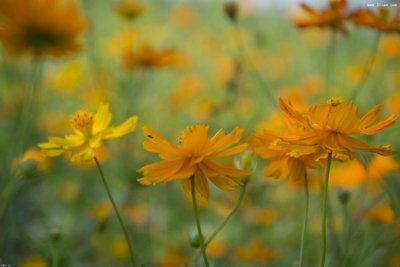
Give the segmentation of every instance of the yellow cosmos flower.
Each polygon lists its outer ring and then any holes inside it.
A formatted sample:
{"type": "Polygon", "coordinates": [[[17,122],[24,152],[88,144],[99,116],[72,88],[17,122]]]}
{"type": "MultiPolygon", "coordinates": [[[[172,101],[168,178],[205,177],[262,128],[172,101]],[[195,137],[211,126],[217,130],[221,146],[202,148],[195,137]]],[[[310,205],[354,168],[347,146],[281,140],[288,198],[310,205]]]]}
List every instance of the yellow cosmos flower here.
{"type": "Polygon", "coordinates": [[[3,28],[0,34],[0,38],[3,43],[6,50],[12,54],[21,54],[26,52],[39,57],[45,56],[56,57],[73,54],[80,51],[81,45],[76,37],[86,28],[86,23],[79,14],[77,6],[72,3],[64,3],[67,1],[51,0],[28,0],[22,1],[6,0],[1,2],[0,7],[0,16],[3,18],[1,27],[3,28]]]}
{"type": "Polygon", "coordinates": [[[120,16],[129,20],[132,20],[139,16],[143,13],[145,9],[144,6],[139,3],[135,0],[122,0],[118,2],[115,10],[120,16]]]}
{"type": "Polygon", "coordinates": [[[196,125],[187,128],[180,137],[180,146],[171,143],[154,130],[146,126],[143,127],[143,131],[148,140],[143,143],[144,147],[147,151],[159,154],[163,161],[147,165],[141,168],[139,172],[143,173],[144,177],[138,180],[140,183],[148,185],[168,182],[174,180],[180,180],[181,186],[187,196],[191,196],[191,187],[190,178],[194,175],[195,190],[201,197],[208,199],[210,194],[207,178],[218,187],[225,191],[230,191],[243,184],[233,177],[242,178],[248,176],[251,172],[219,164],[213,162],[214,159],[235,155],[247,149],[248,145],[242,144],[231,148],[229,147],[239,142],[242,137],[243,131],[239,126],[227,135],[221,128],[212,138],[208,138],[208,126],[196,125]]]}
{"type": "Polygon", "coordinates": [[[373,135],[390,126],[394,125],[397,117],[392,115],[374,124],[373,124],[379,113],[381,106],[377,105],[361,117],[358,114],[358,108],[352,102],[346,103],[338,98],[331,98],[328,102],[310,106],[307,110],[302,112],[297,110],[291,105],[279,99],[280,106],[288,119],[294,124],[305,129],[304,133],[295,136],[284,138],[289,142],[304,145],[310,145],[317,148],[321,148],[327,153],[332,152],[332,157],[337,160],[346,160],[350,158],[354,158],[354,150],[368,151],[382,155],[389,155],[393,153],[389,146],[371,146],[362,141],[351,136],[356,134],[361,135],[373,135]]]}
{"type": "Polygon", "coordinates": [[[81,160],[88,161],[92,160],[95,156],[95,150],[102,146],[104,140],[115,139],[134,131],[137,123],[137,116],[133,116],[118,126],[113,127],[109,127],[112,118],[112,114],[109,111],[108,105],[102,104],[98,109],[97,113],[93,115],[90,111],[84,110],[78,111],[72,116],[71,123],[74,133],[74,134],[65,135],[64,138],[50,136],[47,143],[41,143],[39,146],[44,154],[50,157],[58,156],[66,152],[70,153],[71,159],[78,158],[81,160]]]}

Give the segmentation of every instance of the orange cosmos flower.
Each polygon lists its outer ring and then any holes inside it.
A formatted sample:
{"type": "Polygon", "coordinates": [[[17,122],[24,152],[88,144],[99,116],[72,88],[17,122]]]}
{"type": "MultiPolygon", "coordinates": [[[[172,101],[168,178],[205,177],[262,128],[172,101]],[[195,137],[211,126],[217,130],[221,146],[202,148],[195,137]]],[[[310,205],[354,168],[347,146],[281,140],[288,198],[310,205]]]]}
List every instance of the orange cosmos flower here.
{"type": "Polygon", "coordinates": [[[86,23],[79,14],[77,6],[72,3],[65,3],[64,1],[50,0],[28,0],[22,1],[6,0],[1,2],[0,7],[0,15],[3,19],[1,27],[3,28],[0,34],[0,38],[5,48],[9,53],[17,55],[27,52],[35,56],[40,57],[48,56],[58,58],[67,55],[74,54],[80,51],[81,45],[77,37],[86,27],[86,23]]]}
{"type": "Polygon", "coordinates": [[[172,65],[176,65],[181,64],[182,58],[176,51],[172,49],[168,49],[160,51],[155,50],[151,45],[145,43],[140,46],[135,52],[130,49],[125,51],[123,55],[123,63],[126,69],[134,69],[139,67],[144,68],[160,68],[172,65]]]}
{"type": "Polygon", "coordinates": [[[295,24],[300,28],[316,27],[323,28],[327,27],[332,29],[337,30],[345,34],[348,32],[345,26],[346,18],[347,0],[330,0],[328,7],[324,9],[319,11],[312,8],[308,5],[304,3],[301,4],[301,9],[304,13],[304,16],[295,19],[295,24]]]}
{"type": "Polygon", "coordinates": [[[375,14],[372,10],[366,9],[360,9],[350,14],[348,18],[350,20],[357,25],[367,27],[386,33],[400,33],[400,15],[398,12],[393,16],[390,15],[389,9],[385,8],[380,8],[375,14]]]}
{"type": "MultiPolygon", "coordinates": [[[[255,133],[251,141],[251,145],[256,154],[265,159],[269,159],[269,163],[263,174],[265,177],[303,179],[307,168],[316,168],[322,166],[323,162],[319,155],[315,146],[311,146],[298,144],[294,144],[284,141],[285,137],[296,136],[293,132],[288,135],[280,135],[264,130],[255,133]]],[[[297,132],[301,132],[298,128],[297,132]]]]}
{"type": "Polygon", "coordinates": [[[392,115],[382,120],[377,123],[373,124],[379,113],[381,106],[377,105],[360,118],[358,112],[358,108],[352,102],[346,103],[338,98],[331,98],[328,102],[310,106],[304,113],[297,110],[291,105],[279,99],[280,106],[289,120],[293,123],[305,128],[305,132],[296,136],[285,137],[286,141],[304,145],[309,145],[316,148],[321,148],[326,152],[332,152],[332,157],[338,160],[346,160],[350,158],[354,158],[354,154],[353,150],[359,150],[373,152],[382,155],[389,155],[393,153],[389,146],[372,146],[367,144],[362,141],[351,136],[355,134],[366,135],[373,135],[390,126],[395,124],[396,116],[392,115]]]}
{"type": "Polygon", "coordinates": [[[143,131],[148,140],[143,143],[144,147],[147,151],[159,154],[163,161],[147,165],[141,168],[139,172],[143,173],[144,177],[138,180],[140,183],[148,185],[168,182],[174,180],[180,180],[182,188],[187,196],[191,196],[191,187],[190,178],[194,175],[195,189],[198,194],[205,199],[209,199],[209,187],[207,178],[218,187],[225,191],[230,191],[243,184],[233,177],[242,178],[248,176],[250,172],[219,164],[213,162],[214,159],[235,155],[247,149],[248,145],[243,144],[230,148],[229,147],[239,142],[243,134],[243,130],[237,127],[230,134],[225,134],[223,130],[219,130],[213,137],[208,138],[208,126],[199,125],[195,125],[187,128],[180,137],[180,146],[171,143],[155,131],[147,126],[143,126],[143,131]]]}

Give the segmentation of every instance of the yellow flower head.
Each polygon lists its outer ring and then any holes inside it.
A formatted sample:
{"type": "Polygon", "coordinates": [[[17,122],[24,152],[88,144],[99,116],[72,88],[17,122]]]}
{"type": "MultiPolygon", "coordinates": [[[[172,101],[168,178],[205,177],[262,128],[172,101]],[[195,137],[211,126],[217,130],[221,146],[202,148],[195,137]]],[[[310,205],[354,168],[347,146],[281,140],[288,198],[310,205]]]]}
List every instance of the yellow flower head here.
{"type": "Polygon", "coordinates": [[[137,123],[137,116],[133,116],[118,126],[113,127],[109,127],[113,115],[109,111],[108,104],[101,104],[96,114],[92,114],[90,111],[84,110],[79,111],[74,114],[71,119],[71,126],[74,132],[74,134],[65,135],[64,138],[50,136],[47,143],[41,143],[39,146],[44,154],[50,157],[58,156],[66,152],[70,155],[72,160],[79,158],[80,160],[89,161],[94,158],[96,149],[102,146],[104,140],[115,139],[134,131],[137,123]]]}
{"type": "Polygon", "coordinates": [[[143,126],[143,131],[148,140],[143,143],[144,147],[147,151],[159,154],[163,161],[147,165],[141,168],[139,172],[143,173],[144,177],[138,180],[140,183],[148,185],[168,182],[174,180],[180,180],[182,188],[188,197],[191,195],[190,177],[194,176],[195,188],[197,194],[205,199],[209,199],[209,187],[207,178],[218,187],[225,191],[230,191],[243,184],[233,177],[242,178],[248,176],[251,172],[219,164],[213,162],[214,159],[235,155],[247,149],[248,145],[243,144],[230,148],[229,147],[239,142],[244,131],[238,127],[228,134],[221,129],[211,138],[208,137],[208,126],[197,125],[189,127],[184,131],[179,140],[180,146],[176,145],[168,141],[158,133],[147,126],[143,126]]]}
{"type": "Polygon", "coordinates": [[[120,16],[129,20],[132,20],[139,16],[143,13],[145,9],[143,5],[139,4],[138,1],[134,0],[122,0],[118,2],[115,10],[120,16]]]}
{"type": "Polygon", "coordinates": [[[0,7],[0,15],[3,20],[1,27],[4,29],[0,32],[0,38],[5,48],[9,53],[18,55],[27,52],[35,56],[41,57],[45,56],[56,57],[56,58],[76,53],[81,50],[81,45],[77,39],[78,34],[86,28],[86,24],[82,17],[79,15],[77,6],[71,2],[67,4],[63,1],[53,0],[6,0],[1,2],[0,7]]]}
{"type": "Polygon", "coordinates": [[[340,160],[344,160],[355,157],[353,150],[359,150],[373,152],[382,155],[389,155],[393,153],[389,146],[372,146],[367,144],[362,141],[351,136],[356,134],[361,135],[373,135],[386,128],[395,124],[396,116],[392,115],[374,124],[380,110],[380,105],[377,105],[361,117],[358,114],[358,108],[351,102],[347,103],[338,98],[333,98],[327,102],[311,106],[307,110],[302,112],[297,110],[291,105],[280,99],[279,102],[282,109],[288,119],[294,124],[305,129],[305,131],[299,135],[286,138],[286,141],[298,144],[314,146],[317,148],[321,148],[326,152],[332,152],[333,158],[340,160]]]}

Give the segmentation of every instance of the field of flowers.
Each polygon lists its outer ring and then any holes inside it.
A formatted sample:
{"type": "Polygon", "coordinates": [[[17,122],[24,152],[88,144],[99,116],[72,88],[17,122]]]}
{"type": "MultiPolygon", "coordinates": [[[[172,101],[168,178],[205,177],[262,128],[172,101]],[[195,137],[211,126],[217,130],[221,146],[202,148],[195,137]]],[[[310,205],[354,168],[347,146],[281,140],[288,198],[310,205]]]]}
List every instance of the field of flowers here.
{"type": "Polygon", "coordinates": [[[133,0],[94,1],[90,0],[0,0],[0,266],[43,267],[131,266],[136,267],[266,267],[400,267],[400,143],[397,117],[400,111],[400,5],[393,1],[379,7],[355,0],[291,1],[224,1],[190,0],[185,1],[133,0]]]}

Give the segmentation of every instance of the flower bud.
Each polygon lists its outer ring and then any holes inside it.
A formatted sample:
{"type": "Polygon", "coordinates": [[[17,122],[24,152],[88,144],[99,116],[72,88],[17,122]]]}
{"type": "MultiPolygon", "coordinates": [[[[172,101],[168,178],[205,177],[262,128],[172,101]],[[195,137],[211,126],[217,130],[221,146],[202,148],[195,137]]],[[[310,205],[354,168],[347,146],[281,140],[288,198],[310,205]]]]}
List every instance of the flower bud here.
{"type": "Polygon", "coordinates": [[[347,205],[350,199],[350,195],[351,196],[349,191],[345,189],[339,189],[338,194],[338,198],[341,204],[343,205],[347,205]]]}
{"type": "Polygon", "coordinates": [[[224,4],[224,9],[225,13],[229,19],[233,22],[236,22],[238,14],[238,6],[236,2],[231,1],[224,4]]]}
{"type": "Polygon", "coordinates": [[[193,233],[195,234],[190,234],[188,240],[189,238],[189,242],[191,246],[195,248],[199,248],[200,246],[200,241],[199,237],[197,233],[193,233]]]}

